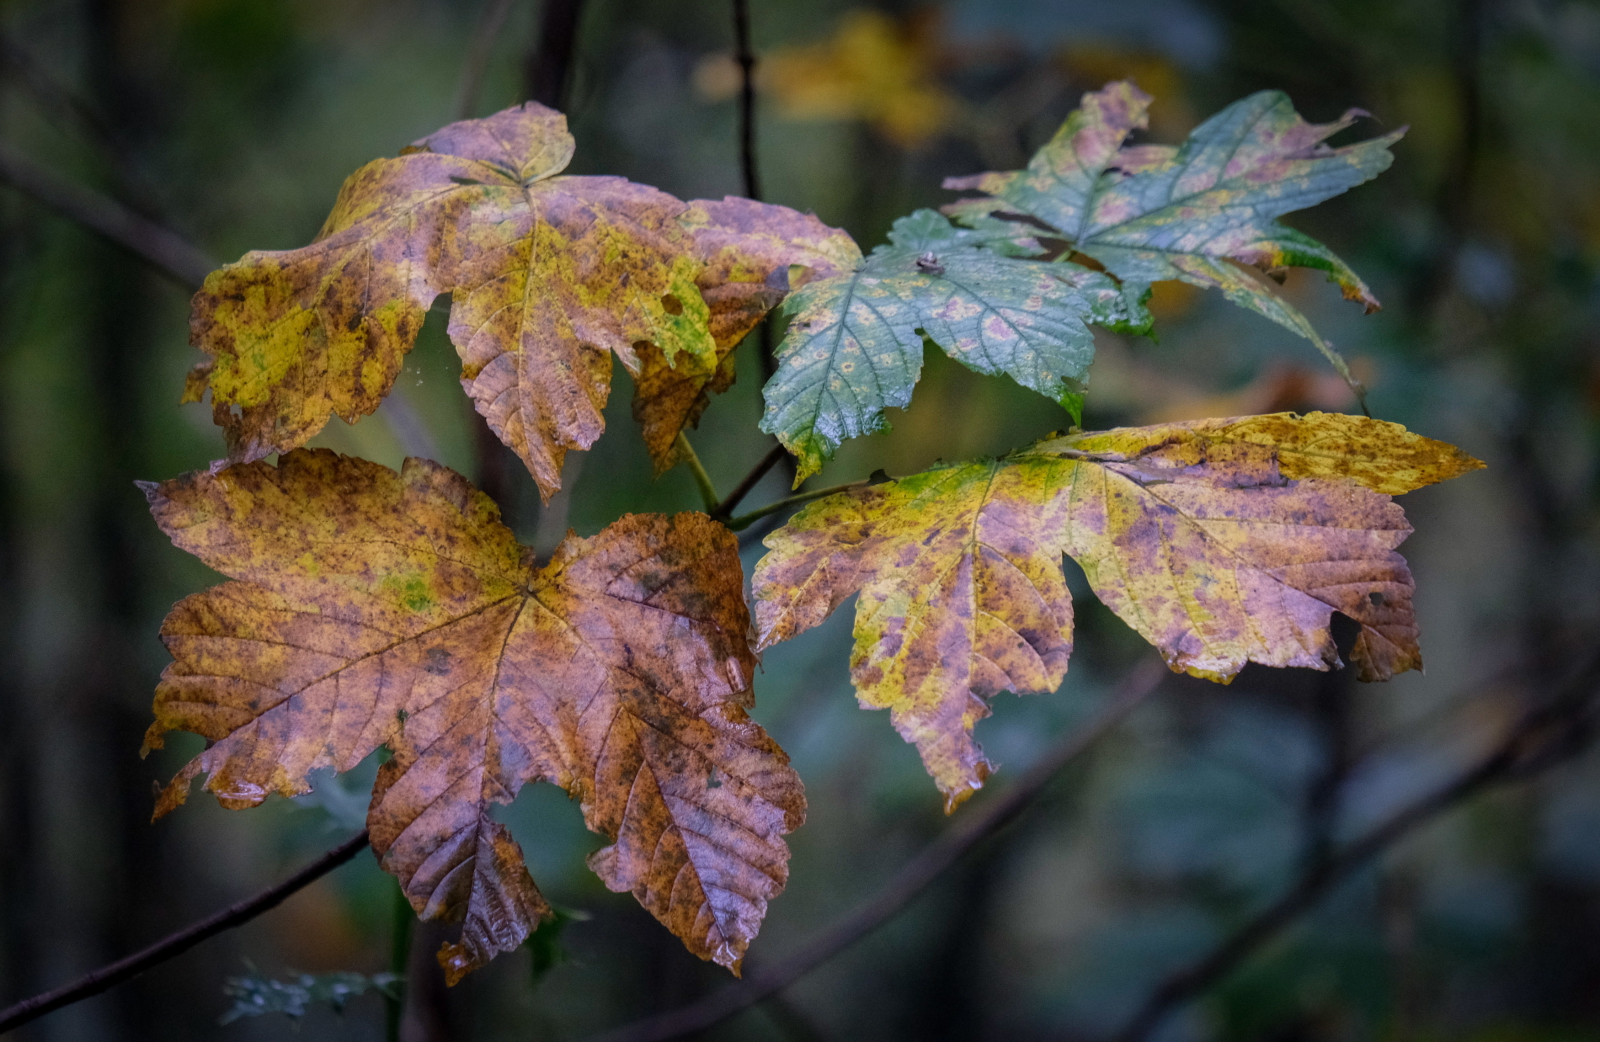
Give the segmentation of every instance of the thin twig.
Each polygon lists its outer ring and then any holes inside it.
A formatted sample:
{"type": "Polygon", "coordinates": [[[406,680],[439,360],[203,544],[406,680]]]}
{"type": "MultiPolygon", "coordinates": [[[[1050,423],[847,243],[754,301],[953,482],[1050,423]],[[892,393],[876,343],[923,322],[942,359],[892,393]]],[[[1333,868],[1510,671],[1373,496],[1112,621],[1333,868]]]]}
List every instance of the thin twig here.
{"type": "Polygon", "coordinates": [[[801,493],[784,498],[757,510],[733,518],[726,522],[727,526],[734,531],[740,531],[759,519],[779,512],[793,506],[870,484],[872,479],[864,479],[801,493]]]}
{"type": "Polygon", "coordinates": [[[582,11],[582,0],[544,0],[537,47],[530,53],[525,70],[526,94],[529,99],[559,110],[564,110],[571,77],[572,58],[575,52],[576,34],[582,11]]]}
{"type": "Polygon", "coordinates": [[[1576,753],[1588,739],[1592,722],[1586,720],[1600,676],[1600,656],[1594,656],[1548,705],[1530,712],[1487,754],[1443,785],[1413,801],[1333,855],[1308,866],[1291,889],[1241,927],[1204,957],[1165,978],[1116,1037],[1114,1042],[1143,1042],[1172,1012],[1226,977],[1243,961],[1283,931],[1353,873],[1408,834],[1492,784],[1530,776],[1576,753]]]}
{"type": "Polygon", "coordinates": [[[1105,708],[1089,723],[1067,735],[1019,777],[1009,789],[962,820],[899,871],[871,900],[817,935],[784,960],[755,971],[743,981],[679,1009],[630,1024],[595,1038],[591,1042],[662,1042],[708,1028],[786,988],[808,972],[837,955],[889,920],[956,861],[1023,811],[1063,768],[1074,762],[1156,690],[1168,671],[1158,660],[1150,660],[1130,673],[1117,687],[1105,708]]]}
{"type": "Polygon", "coordinates": [[[22,1001],[0,1012],[0,1034],[11,1030],[61,1008],[100,993],[188,950],[206,939],[238,926],[275,907],[288,897],[350,860],[369,843],[368,833],[364,831],[342,845],[329,851],[288,879],[171,935],[139,952],[91,972],[71,983],[22,1001]]]}
{"type": "Polygon", "coordinates": [[[198,287],[218,265],[202,251],[166,228],[141,216],[117,202],[65,179],[28,159],[4,144],[0,144],[0,178],[71,219],[140,257],[188,288],[198,287]]]}
{"type": "MultiPolygon", "coordinates": [[[[757,59],[751,41],[749,6],[748,0],[732,0],[735,58],[740,69],[739,126],[741,170],[745,197],[760,201],[763,197],[757,153],[756,100],[755,74],[757,59]]],[[[770,380],[777,370],[770,317],[761,323],[757,331],[759,355],[763,373],[763,381],[770,380]]]]}
{"type": "Polygon", "coordinates": [[[787,455],[787,450],[779,443],[769,451],[738,484],[711,512],[711,517],[719,520],[728,518],[736,507],[773,467],[787,455]]]}
{"type": "Polygon", "coordinates": [[[755,68],[757,59],[752,48],[748,0],[732,0],[735,42],[735,57],[741,71],[740,104],[740,134],[741,164],[746,197],[755,200],[762,199],[756,150],[755,103],[755,68]]]}
{"type": "Polygon", "coordinates": [[[680,461],[685,463],[693,476],[707,512],[712,513],[718,509],[720,498],[709,476],[685,434],[681,431],[677,434],[676,447],[680,461]]]}

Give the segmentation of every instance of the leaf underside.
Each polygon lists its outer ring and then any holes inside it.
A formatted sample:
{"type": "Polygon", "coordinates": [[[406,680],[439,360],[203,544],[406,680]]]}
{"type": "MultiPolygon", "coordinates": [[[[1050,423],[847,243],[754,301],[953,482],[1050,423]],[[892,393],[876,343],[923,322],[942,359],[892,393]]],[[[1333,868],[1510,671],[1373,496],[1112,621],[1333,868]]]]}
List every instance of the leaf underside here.
{"type": "Polygon", "coordinates": [[[1483,465],[1451,446],[1409,433],[1397,424],[1315,412],[1202,421],[1052,438],[1002,459],[940,467],[909,478],[841,493],[809,505],[770,537],[753,581],[761,649],[815,626],[857,594],[852,676],[863,707],[889,709],[897,731],[914,744],[951,809],[982,785],[991,768],[971,734],[995,694],[1052,692],[1064,678],[1071,647],[1072,607],[1060,564],[1063,553],[1078,561],[1100,600],[1159,649],[1174,670],[1226,682],[1248,662],[1327,669],[1340,663],[1327,627],[1335,610],[1361,624],[1352,655],[1363,680],[1380,680],[1420,666],[1410,572],[1395,549],[1412,530],[1390,497],[1483,465]]]}
{"type": "Polygon", "coordinates": [[[346,771],[382,745],[394,753],[379,771],[368,815],[373,848],[421,917],[463,921],[461,937],[438,954],[451,981],[521,943],[550,910],[525,868],[520,848],[489,811],[535,780],[558,784],[580,801],[587,826],[613,840],[589,862],[610,889],[631,892],[695,954],[736,970],[771,898],[784,888],[788,852],[782,836],[804,820],[802,786],[778,746],[747,716],[754,665],[736,539],[701,514],[626,516],[590,539],[569,536],[542,567],[501,523],[494,504],[452,471],[428,461],[408,459],[401,473],[323,450],[296,450],[274,467],[260,461],[146,486],[153,514],[175,543],[234,580],[184,599],[166,619],[161,635],[174,659],[162,676],[146,747],[159,747],[167,730],[193,730],[211,742],[160,794],[157,817],[183,803],[196,776],[230,809],[309,791],[307,774],[323,766],[346,771]]]}
{"type": "Polygon", "coordinates": [[[233,461],[252,461],[302,445],[336,415],[352,423],[375,410],[391,387],[435,297],[452,294],[449,334],[463,363],[462,385],[495,433],[523,459],[546,498],[558,488],[565,452],[589,447],[601,435],[614,353],[639,380],[636,405],[656,465],[668,463],[676,435],[732,377],[730,350],[787,290],[790,269],[828,274],[858,257],[848,237],[788,208],[739,200],[685,202],[619,177],[562,176],[574,148],[563,115],[531,102],[482,119],[453,123],[394,157],[372,161],[347,179],[316,243],[298,250],[254,252],[210,275],[192,305],[191,340],[211,356],[190,375],[183,400],[197,402],[208,388],[233,461]]]}

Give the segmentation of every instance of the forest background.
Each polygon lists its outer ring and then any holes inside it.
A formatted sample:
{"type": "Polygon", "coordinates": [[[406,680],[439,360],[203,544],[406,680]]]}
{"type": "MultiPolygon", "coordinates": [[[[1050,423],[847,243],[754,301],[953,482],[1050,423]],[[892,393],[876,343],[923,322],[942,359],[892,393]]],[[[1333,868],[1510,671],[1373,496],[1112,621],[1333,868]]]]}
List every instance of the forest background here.
{"type": "MultiPolygon", "coordinates": [[[[1525,708],[1554,692],[1600,637],[1600,314],[1600,5],[1561,1],[958,0],[938,7],[765,0],[752,10],[762,194],[877,244],[896,215],[950,201],[942,177],[1021,165],[1087,89],[1127,76],[1156,97],[1150,138],[1173,143],[1200,118],[1253,89],[1282,88],[1316,122],[1358,104],[1384,129],[1410,124],[1385,177],[1291,219],[1362,271],[1387,307],[1366,318],[1312,273],[1292,273],[1284,291],[1347,356],[1368,387],[1372,414],[1464,447],[1489,470],[1406,497],[1427,673],[1361,686],[1348,674],[1249,668],[1228,688],[1175,677],[1011,826],[977,848],[881,929],[711,1037],[734,1039],[1096,1039],[1108,1037],[1172,974],[1202,957],[1343,843],[1470,764],[1525,708]]],[[[0,1006],[59,983],[276,881],[360,828],[363,778],[236,815],[205,799],[152,826],[150,792],[195,750],[192,744],[137,758],[164,652],[155,633],[170,604],[212,580],[152,524],[133,482],[203,468],[223,450],[206,408],[174,406],[188,366],[186,286],[44,205],[30,192],[0,186],[0,821],[0,1006]]],[[[345,174],[459,116],[486,114],[549,88],[550,9],[522,1],[8,0],[0,5],[0,176],[31,170],[122,202],[217,260],[310,241],[345,174]]],[[[1162,1039],[1568,1039],[1600,1030],[1600,758],[1577,726],[1568,745],[1528,778],[1475,795],[1409,832],[1167,1022],[1162,1039]]],[[[749,965],[776,960],[881,888],[897,869],[994,793],[946,819],[911,748],[853,701],[846,612],[816,632],[766,653],[754,714],[795,759],[812,809],[749,965]]],[[[582,868],[599,844],[561,792],[541,785],[503,814],[548,897],[570,913],[557,966],[529,951],[500,960],[451,991],[414,987],[409,1037],[577,1039],[725,987],[728,981],[582,868]]],[[[621,174],[686,198],[742,194],[732,11],[726,0],[585,0],[559,94],[580,146],[571,172],[621,174]]],[[[394,883],[363,854],[270,913],[117,989],[24,1028],[18,1039],[283,1038],[282,1014],[222,1025],[225,978],[389,969],[394,955],[394,883]]],[[[1100,334],[1085,427],[1298,409],[1356,410],[1348,389],[1299,339],[1216,297],[1162,283],[1153,300],[1161,342],[1100,334]]],[[[931,352],[915,398],[887,434],[849,442],[815,485],[1010,450],[1068,422],[1059,407],[1002,379],[980,377],[931,352]]],[[[619,369],[605,439],[568,462],[564,491],[543,507],[520,465],[504,467],[507,516],[523,541],[548,551],[569,526],[588,536],[623,512],[697,509],[700,498],[684,467],[653,481],[619,369]]],[[[411,453],[481,478],[486,463],[439,307],[379,415],[313,442],[394,466],[411,453]]],[[[1152,653],[1074,579],[1080,629],[1071,673],[1056,695],[1000,699],[978,736],[997,763],[997,793],[1065,732],[1091,718],[1117,680],[1152,653]]],[[[754,338],[740,352],[741,381],[709,409],[694,442],[713,479],[728,488],[764,454],[754,338]]],[[[384,1004],[372,994],[298,1022],[306,1039],[383,1038],[384,1004]]],[[[747,501],[754,508],[783,494],[775,474],[747,501]]]]}

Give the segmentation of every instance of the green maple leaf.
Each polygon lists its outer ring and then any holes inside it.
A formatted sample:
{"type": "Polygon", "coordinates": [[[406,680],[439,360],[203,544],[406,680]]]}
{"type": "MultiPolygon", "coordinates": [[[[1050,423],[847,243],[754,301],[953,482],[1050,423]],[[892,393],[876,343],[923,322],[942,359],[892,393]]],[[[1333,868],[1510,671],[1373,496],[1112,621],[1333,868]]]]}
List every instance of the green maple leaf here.
{"type": "Polygon", "coordinates": [[[1142,303],[1148,286],[1133,286],[1084,267],[1025,259],[1042,251],[1031,235],[1006,222],[975,230],[957,228],[935,211],[921,210],[896,222],[887,245],[878,248],[853,271],[808,283],[783,303],[791,324],[780,351],[778,371],[764,390],[767,405],[761,429],[776,435],[798,457],[797,482],[816,472],[845,439],[886,429],[883,409],[908,405],[921,368],[925,339],[978,373],[1003,374],[1060,402],[1077,416],[1094,347],[1090,323],[1130,332],[1147,332],[1151,321],[1142,303]]]}
{"type": "Polygon", "coordinates": [[[1325,271],[1347,297],[1374,311],[1380,304],[1357,274],[1321,242],[1275,221],[1278,216],[1317,204],[1377,176],[1393,161],[1389,148],[1406,130],[1335,149],[1323,143],[1365,113],[1353,108],[1328,125],[1306,123],[1281,91],[1262,91],[1234,103],[1198,126],[1181,146],[1124,146],[1128,133],[1146,126],[1150,97],[1129,82],[1115,82],[1084,96],[1082,104],[1023,170],[946,179],[946,189],[977,189],[987,194],[944,208],[961,222],[992,231],[1009,217],[1024,216],[1053,228],[1078,252],[1094,259],[1126,283],[1178,280],[1223,291],[1229,300],[1266,317],[1310,340],[1356,388],[1343,361],[1301,314],[1245,268],[1277,276],[1291,266],[1325,271]]]}

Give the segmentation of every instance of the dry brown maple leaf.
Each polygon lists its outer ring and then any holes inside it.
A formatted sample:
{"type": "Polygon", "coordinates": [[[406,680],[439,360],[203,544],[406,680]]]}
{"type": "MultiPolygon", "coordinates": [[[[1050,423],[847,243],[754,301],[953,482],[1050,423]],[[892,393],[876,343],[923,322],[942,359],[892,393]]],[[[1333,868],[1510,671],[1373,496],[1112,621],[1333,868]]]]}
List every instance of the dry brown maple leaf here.
{"type": "Polygon", "coordinates": [[[394,751],[380,771],[368,818],[374,849],[422,917],[465,919],[461,939],[438,956],[451,981],[522,941],[548,911],[510,834],[489,815],[529,781],[552,781],[580,800],[587,825],[615,841],[589,861],[610,889],[630,892],[696,954],[735,969],[786,877],[788,852],[782,837],[804,820],[803,788],[780,748],[747,716],[754,663],[736,539],[702,514],[626,516],[592,538],[569,537],[541,567],[500,522],[497,507],[458,475],[431,461],[408,459],[401,473],[324,450],[296,450],[274,467],[261,461],[145,486],[156,520],[175,543],[234,580],[186,598],[168,615],[161,634],[174,659],[157,690],[147,749],[174,728],[197,732],[213,743],[180,772],[158,799],[157,817],[181,804],[199,774],[225,807],[240,808],[308,791],[307,772],[320,767],[349,769],[384,744],[394,751]]]}
{"type": "Polygon", "coordinates": [[[770,537],[753,581],[762,649],[814,626],[858,592],[852,674],[862,705],[889,709],[895,726],[918,750],[951,809],[983,783],[991,768],[971,734],[997,692],[1052,692],[1064,678],[1071,647],[1072,607],[1060,564],[1063,553],[1078,561],[1099,598],[1161,651],[1173,669],[1225,682],[1248,662],[1327,669],[1339,661],[1327,624],[1337,610],[1361,626],[1352,654],[1363,680],[1378,680],[1421,665],[1409,570],[1395,549],[1412,530],[1390,496],[1483,466],[1455,448],[1364,417],[1311,413],[1200,421],[1057,437],[1005,458],[943,467],[893,482],[848,491],[811,504],[770,537]]]}
{"type": "Polygon", "coordinates": [[[827,264],[854,249],[847,236],[782,206],[690,203],[620,177],[560,175],[575,149],[564,116],[533,102],[481,119],[450,124],[392,158],[374,160],[348,178],[316,242],[298,250],[253,252],[209,276],[192,305],[191,340],[212,357],[195,369],[183,398],[194,402],[210,389],[215,419],[227,433],[230,460],[251,461],[305,444],[335,414],[352,423],[373,411],[389,391],[435,297],[453,294],[449,333],[463,362],[462,384],[495,433],[524,460],[546,498],[559,488],[562,461],[568,450],[588,448],[602,434],[614,353],[637,376],[648,441],[659,465],[669,460],[675,435],[703,406],[704,390],[725,387],[732,374],[724,356],[752,324],[743,313],[777,298],[725,290],[724,282],[760,284],[782,297],[791,265],[827,264]],[[682,373],[676,381],[661,379],[660,369],[682,373]]]}

